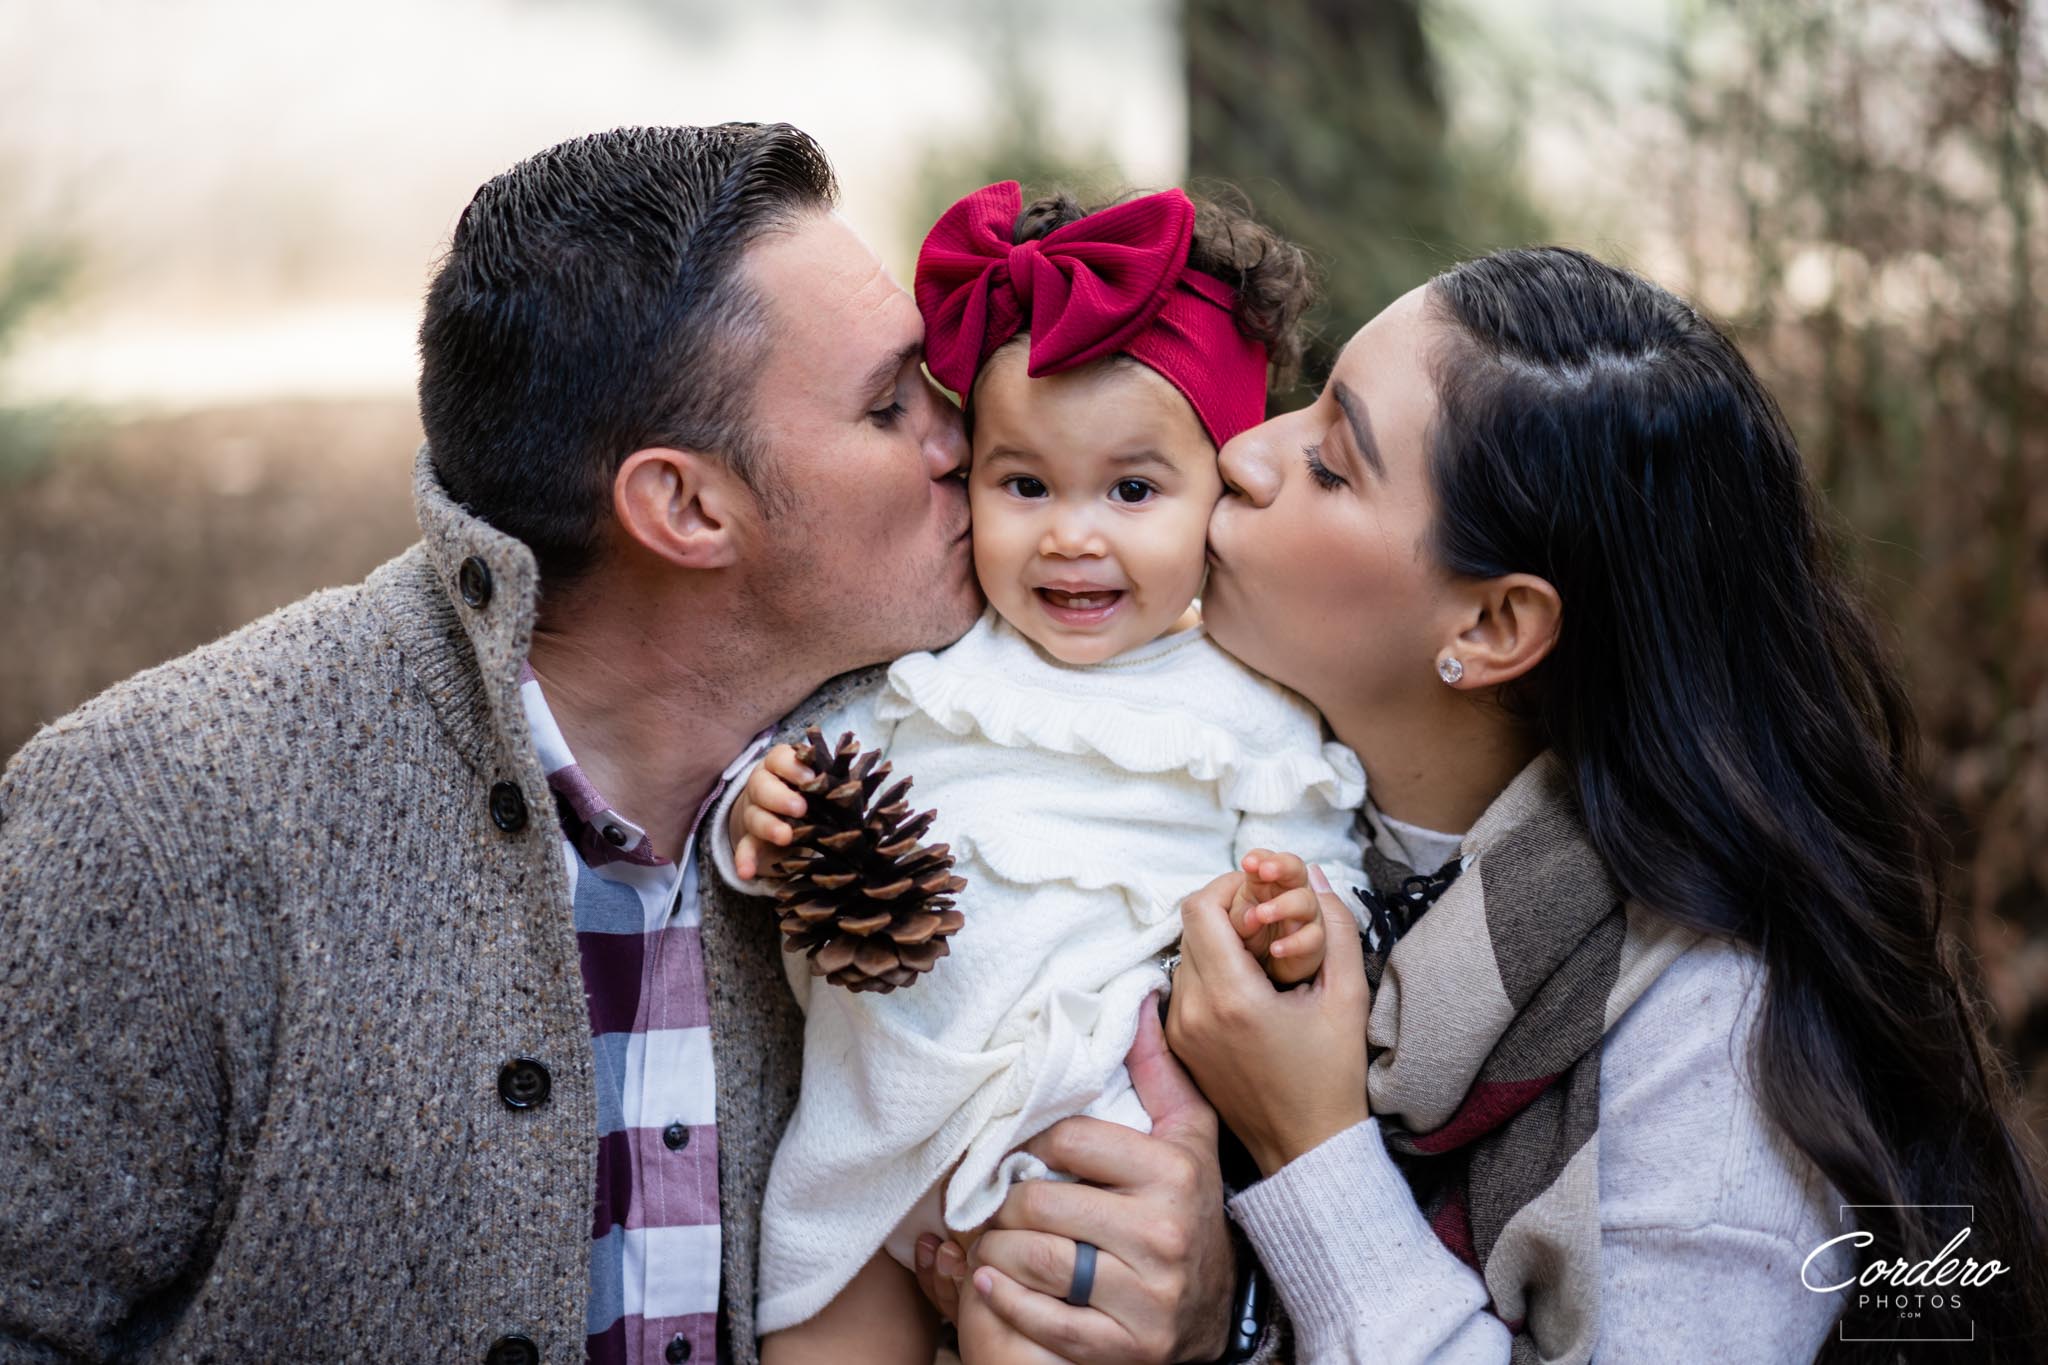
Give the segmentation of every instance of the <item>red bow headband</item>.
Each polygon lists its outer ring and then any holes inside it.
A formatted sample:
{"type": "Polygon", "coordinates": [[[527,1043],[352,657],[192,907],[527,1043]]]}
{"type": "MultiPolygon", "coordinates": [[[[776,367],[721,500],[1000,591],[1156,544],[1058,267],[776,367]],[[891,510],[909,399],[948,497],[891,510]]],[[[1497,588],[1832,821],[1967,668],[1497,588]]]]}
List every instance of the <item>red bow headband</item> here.
{"type": "Polygon", "coordinates": [[[931,229],[919,254],[913,294],[925,320],[925,359],[933,376],[966,399],[981,364],[1020,331],[1029,330],[1028,374],[1035,377],[1069,370],[1116,352],[1128,354],[1162,375],[1186,397],[1218,446],[1264,418],[1267,360],[1265,348],[1239,331],[1233,318],[1234,291],[1221,280],[1186,267],[1196,211],[1179,189],[1144,196],[1088,215],[1036,239],[1012,246],[1010,236],[1022,208],[1020,185],[1010,180],[975,191],[953,204],[931,229]]]}

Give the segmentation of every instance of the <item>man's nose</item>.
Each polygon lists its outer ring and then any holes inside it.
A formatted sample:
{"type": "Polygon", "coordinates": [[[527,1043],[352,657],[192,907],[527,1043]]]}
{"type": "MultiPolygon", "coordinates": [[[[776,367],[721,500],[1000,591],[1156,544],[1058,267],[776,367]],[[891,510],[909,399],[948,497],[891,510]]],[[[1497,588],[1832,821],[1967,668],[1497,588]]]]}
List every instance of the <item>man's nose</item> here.
{"type": "Polygon", "coordinates": [[[1240,433],[1225,444],[1218,454],[1218,468],[1227,493],[1240,496],[1255,506],[1268,506],[1279,493],[1283,478],[1278,452],[1287,440],[1286,417],[1273,419],[1240,433]]]}

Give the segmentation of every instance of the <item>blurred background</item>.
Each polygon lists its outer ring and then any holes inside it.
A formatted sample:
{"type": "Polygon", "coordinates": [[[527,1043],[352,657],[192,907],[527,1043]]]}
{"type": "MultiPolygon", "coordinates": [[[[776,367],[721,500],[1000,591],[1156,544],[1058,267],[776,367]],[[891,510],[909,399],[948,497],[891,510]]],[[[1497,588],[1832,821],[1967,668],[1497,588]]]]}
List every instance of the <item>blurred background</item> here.
{"type": "Polygon", "coordinates": [[[1958,935],[1987,976],[1998,1035],[2024,1066],[2038,1130],[2048,1131],[2048,290],[2048,23],[2027,0],[1038,0],[1026,18],[1001,0],[359,0],[345,8],[218,0],[0,0],[0,756],[100,688],[321,586],[352,581],[415,538],[409,501],[417,308],[432,265],[475,186],[523,156],[568,136],[622,124],[788,119],[818,135],[841,171],[846,214],[905,278],[923,229],[953,195],[999,177],[1082,190],[1230,183],[1328,265],[1323,358],[1381,305],[1466,253],[1544,238],[1590,247],[1697,299],[1732,328],[1787,409],[1911,675],[1953,850],[1958,935]]]}

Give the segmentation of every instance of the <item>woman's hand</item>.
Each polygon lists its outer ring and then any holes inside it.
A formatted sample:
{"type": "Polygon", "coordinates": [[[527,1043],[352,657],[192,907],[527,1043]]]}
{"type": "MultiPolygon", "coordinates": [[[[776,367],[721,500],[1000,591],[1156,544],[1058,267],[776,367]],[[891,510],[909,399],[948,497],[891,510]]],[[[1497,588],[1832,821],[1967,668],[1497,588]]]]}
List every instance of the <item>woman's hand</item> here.
{"type": "Polygon", "coordinates": [[[1183,902],[1182,957],[1174,977],[1166,1039],[1215,1108],[1267,1175],[1370,1115],[1366,1092],[1366,1026],[1371,1001],[1355,919],[1316,868],[1307,875],[1318,897],[1328,947],[1322,967],[1313,980],[1293,990],[1276,990],[1246,947],[1229,915],[1244,873],[1225,874],[1183,902]]]}

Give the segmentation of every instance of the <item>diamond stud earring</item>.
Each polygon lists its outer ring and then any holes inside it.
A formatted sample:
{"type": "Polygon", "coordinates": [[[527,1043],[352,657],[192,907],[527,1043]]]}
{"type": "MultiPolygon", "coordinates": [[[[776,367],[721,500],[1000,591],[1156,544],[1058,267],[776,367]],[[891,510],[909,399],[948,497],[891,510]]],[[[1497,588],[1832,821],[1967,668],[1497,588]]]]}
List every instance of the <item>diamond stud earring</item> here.
{"type": "Polygon", "coordinates": [[[1439,661],[1437,668],[1438,674],[1446,684],[1455,685],[1461,681],[1464,675],[1464,666],[1455,656],[1446,656],[1439,661]]]}

